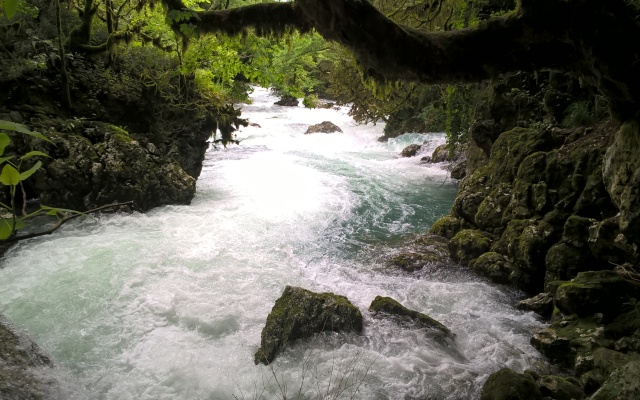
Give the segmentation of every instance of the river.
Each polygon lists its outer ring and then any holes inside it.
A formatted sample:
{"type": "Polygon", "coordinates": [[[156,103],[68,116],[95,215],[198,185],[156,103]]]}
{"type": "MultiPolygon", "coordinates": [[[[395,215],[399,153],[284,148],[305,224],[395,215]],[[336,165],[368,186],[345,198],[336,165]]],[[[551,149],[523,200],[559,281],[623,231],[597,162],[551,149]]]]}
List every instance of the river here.
{"type": "Polygon", "coordinates": [[[444,141],[444,134],[407,134],[383,144],[376,140],[382,133],[382,125],[355,125],[345,108],[312,110],[272,105],[276,98],[263,89],[255,89],[253,104],[244,106],[243,115],[259,126],[242,127],[238,134],[241,144],[209,151],[198,183],[197,194],[191,206],[164,206],[145,213],[105,215],[68,224],[53,235],[23,242],[8,252],[0,272],[0,311],[26,330],[59,364],[50,378],[60,384],[66,398],[99,400],[186,399],[258,399],[295,398],[334,399],[477,399],[487,375],[505,366],[521,371],[538,362],[541,356],[528,344],[531,332],[543,325],[531,314],[513,309],[517,293],[488,283],[456,265],[434,271],[409,274],[390,269],[385,260],[414,235],[427,232],[429,225],[449,211],[457,188],[440,164],[419,164],[419,157],[399,158],[399,152],[408,144],[427,142],[425,155],[444,141]],[[326,334],[296,344],[282,354],[269,368],[252,363],[267,315],[286,285],[300,286],[315,291],[329,291],[346,296],[364,313],[365,328],[362,334],[326,334]],[[454,347],[441,344],[422,329],[373,318],[366,308],[377,295],[391,296],[409,308],[424,312],[448,326],[457,336],[454,347]],[[303,134],[308,125],[330,119],[345,131],[341,134],[303,134]]]}

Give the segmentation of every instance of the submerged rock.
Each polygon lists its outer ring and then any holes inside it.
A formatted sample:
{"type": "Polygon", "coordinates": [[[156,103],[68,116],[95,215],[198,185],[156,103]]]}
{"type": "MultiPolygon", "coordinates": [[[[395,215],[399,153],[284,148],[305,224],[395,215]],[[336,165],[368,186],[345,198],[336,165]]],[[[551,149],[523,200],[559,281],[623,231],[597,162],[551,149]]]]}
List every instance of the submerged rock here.
{"type": "Polygon", "coordinates": [[[401,152],[401,156],[404,157],[415,157],[422,147],[421,145],[417,144],[411,144],[403,149],[401,152]]]}
{"type": "Polygon", "coordinates": [[[489,376],[483,387],[481,396],[481,400],[541,400],[543,397],[533,377],[527,374],[520,374],[507,368],[503,368],[489,376]]]}
{"type": "Polygon", "coordinates": [[[392,257],[389,261],[391,265],[398,267],[407,272],[412,272],[420,270],[428,266],[437,268],[446,265],[450,262],[449,253],[446,239],[440,236],[434,235],[425,235],[416,239],[408,246],[399,253],[392,257]]]}
{"type": "Polygon", "coordinates": [[[321,133],[333,133],[337,132],[342,133],[343,131],[338,126],[333,123],[329,121],[324,121],[320,123],[310,126],[304,134],[321,133]]]}
{"type": "Polygon", "coordinates": [[[255,363],[270,364],[286,346],[298,339],[310,337],[317,333],[328,331],[340,332],[347,331],[361,332],[363,324],[361,312],[345,297],[331,293],[315,293],[305,289],[297,287],[287,286],[282,295],[276,302],[267,318],[266,323],[261,335],[261,348],[255,353],[255,363]]]}
{"type": "Polygon", "coordinates": [[[433,329],[451,338],[455,338],[455,334],[450,331],[446,326],[425,314],[409,309],[405,307],[395,300],[389,297],[377,296],[370,305],[369,310],[377,314],[379,313],[383,313],[410,320],[424,327],[433,329]]]}
{"type": "Polygon", "coordinates": [[[52,362],[46,353],[34,342],[25,335],[17,330],[13,324],[0,314],[0,398],[7,400],[36,400],[49,398],[47,394],[51,389],[46,387],[52,383],[44,380],[42,375],[36,372],[36,368],[45,368],[52,367],[52,362]]]}
{"type": "Polygon", "coordinates": [[[275,105],[293,107],[297,107],[299,104],[299,100],[296,98],[292,96],[283,96],[282,98],[274,103],[275,105]]]}

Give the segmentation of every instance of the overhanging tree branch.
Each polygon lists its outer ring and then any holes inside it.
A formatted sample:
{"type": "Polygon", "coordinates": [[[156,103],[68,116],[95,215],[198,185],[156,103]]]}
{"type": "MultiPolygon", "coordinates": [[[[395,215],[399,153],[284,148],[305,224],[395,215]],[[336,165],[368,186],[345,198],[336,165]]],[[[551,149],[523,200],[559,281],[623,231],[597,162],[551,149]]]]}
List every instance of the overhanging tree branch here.
{"type": "Polygon", "coordinates": [[[127,202],[119,203],[102,206],[82,213],[72,214],[64,213],[62,217],[51,227],[43,231],[35,232],[29,234],[13,236],[2,241],[0,243],[11,243],[19,241],[52,234],[67,222],[78,217],[99,212],[108,209],[124,207],[133,205],[133,201],[129,201],[127,202]]]}
{"type": "MultiPolygon", "coordinates": [[[[313,28],[324,37],[344,45],[354,53],[364,73],[376,79],[410,80],[428,83],[437,83],[484,80],[498,74],[513,71],[555,69],[574,72],[598,88],[608,97],[614,111],[620,118],[639,117],[637,104],[640,104],[640,39],[640,26],[623,0],[522,0],[517,10],[509,16],[497,17],[484,21],[477,28],[444,32],[429,32],[397,24],[385,16],[366,0],[297,0],[292,3],[267,3],[227,10],[199,12],[191,11],[192,15],[188,20],[173,22],[173,28],[179,31],[181,24],[190,23],[198,33],[220,32],[230,34],[238,34],[251,27],[260,35],[282,33],[289,29],[297,29],[303,32],[313,28]]],[[[187,10],[181,0],[163,0],[169,12],[187,10]]]]}

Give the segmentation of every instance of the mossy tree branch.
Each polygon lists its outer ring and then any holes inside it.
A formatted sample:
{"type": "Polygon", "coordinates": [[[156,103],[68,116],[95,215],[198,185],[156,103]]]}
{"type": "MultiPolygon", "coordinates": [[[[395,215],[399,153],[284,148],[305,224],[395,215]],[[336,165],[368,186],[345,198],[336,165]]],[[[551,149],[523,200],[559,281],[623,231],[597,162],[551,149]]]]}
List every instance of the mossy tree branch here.
{"type": "MultiPolygon", "coordinates": [[[[265,3],[228,10],[193,12],[190,19],[172,23],[175,30],[179,30],[181,24],[188,23],[199,33],[221,32],[228,34],[239,34],[252,27],[259,35],[285,32],[289,29],[297,29],[304,32],[314,27],[324,38],[343,44],[354,53],[366,74],[379,80],[396,79],[435,83],[485,80],[500,73],[524,70],[529,71],[551,69],[573,72],[600,89],[609,99],[613,111],[620,119],[637,118],[640,101],[640,80],[636,79],[640,69],[640,40],[629,40],[640,37],[640,26],[625,0],[520,0],[518,9],[510,15],[491,19],[472,29],[443,32],[429,32],[397,24],[385,16],[366,0],[297,0],[292,3],[265,3]]],[[[181,0],[162,0],[168,10],[186,11],[181,0]]]]}

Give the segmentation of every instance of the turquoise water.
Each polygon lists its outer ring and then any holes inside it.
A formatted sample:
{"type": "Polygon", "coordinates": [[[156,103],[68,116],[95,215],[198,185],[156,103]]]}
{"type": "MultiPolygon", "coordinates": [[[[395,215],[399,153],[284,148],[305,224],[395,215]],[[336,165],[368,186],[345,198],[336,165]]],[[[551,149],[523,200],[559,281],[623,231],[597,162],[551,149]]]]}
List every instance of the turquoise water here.
{"type": "Polygon", "coordinates": [[[144,214],[117,214],[75,222],[49,237],[31,240],[9,251],[0,274],[0,309],[25,329],[60,363],[52,378],[63,384],[66,399],[257,399],[294,398],[299,393],[307,398],[400,399],[426,398],[443,399],[476,398],[487,375],[505,365],[522,371],[540,358],[528,343],[531,331],[541,325],[533,315],[512,309],[515,294],[485,282],[454,265],[433,275],[422,273],[408,275],[389,269],[385,261],[402,242],[427,231],[432,222],[449,211],[457,188],[441,165],[423,165],[415,158],[399,158],[398,153],[408,144],[426,142],[425,155],[444,142],[443,134],[408,134],[384,144],[377,141],[383,126],[356,126],[343,109],[311,110],[273,106],[274,97],[258,88],[252,105],[246,106],[243,114],[259,125],[240,129],[241,146],[209,151],[192,206],[165,206],[144,214]],[[266,316],[287,284],[345,295],[364,312],[364,334],[327,334],[298,343],[278,358],[271,368],[252,364],[266,316]],[[366,309],[376,295],[391,296],[408,307],[430,314],[457,334],[455,346],[446,346],[419,329],[372,318],[366,309]],[[308,125],[330,119],[344,130],[343,134],[303,135],[308,125]]]}

